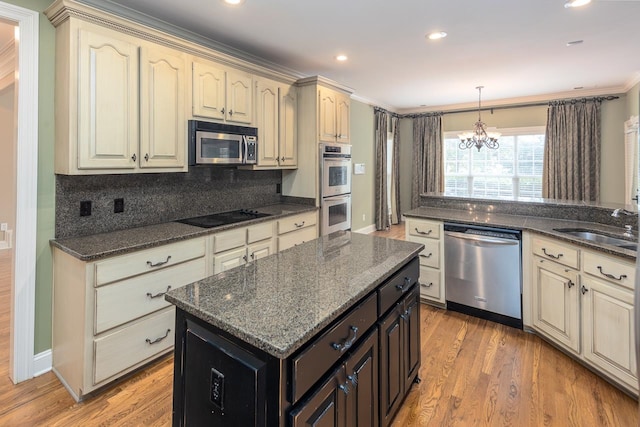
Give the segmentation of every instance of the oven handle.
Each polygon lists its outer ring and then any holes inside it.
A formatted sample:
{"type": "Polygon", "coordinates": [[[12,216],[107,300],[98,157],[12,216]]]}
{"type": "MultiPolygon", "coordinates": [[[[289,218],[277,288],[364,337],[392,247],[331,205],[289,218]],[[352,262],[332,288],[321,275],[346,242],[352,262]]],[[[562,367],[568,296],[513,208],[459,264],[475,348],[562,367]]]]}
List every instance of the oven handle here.
{"type": "Polygon", "coordinates": [[[351,162],[351,158],[328,158],[324,157],[323,160],[323,162],[335,163],[346,163],[350,164],[351,162]]]}
{"type": "Polygon", "coordinates": [[[325,197],[324,196],[323,201],[327,202],[331,202],[349,199],[351,198],[351,195],[349,194],[345,195],[333,196],[325,197]]]}

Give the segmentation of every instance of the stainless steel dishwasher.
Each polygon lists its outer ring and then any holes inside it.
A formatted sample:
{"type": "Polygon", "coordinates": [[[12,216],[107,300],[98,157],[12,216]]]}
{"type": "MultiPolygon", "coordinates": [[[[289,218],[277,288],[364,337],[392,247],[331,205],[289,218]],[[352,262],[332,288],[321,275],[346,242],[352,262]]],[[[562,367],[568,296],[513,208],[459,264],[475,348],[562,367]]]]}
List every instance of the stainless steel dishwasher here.
{"type": "Polygon", "coordinates": [[[522,329],[521,231],[467,225],[444,223],[445,235],[444,239],[445,253],[445,292],[448,309],[465,313],[522,329]]]}

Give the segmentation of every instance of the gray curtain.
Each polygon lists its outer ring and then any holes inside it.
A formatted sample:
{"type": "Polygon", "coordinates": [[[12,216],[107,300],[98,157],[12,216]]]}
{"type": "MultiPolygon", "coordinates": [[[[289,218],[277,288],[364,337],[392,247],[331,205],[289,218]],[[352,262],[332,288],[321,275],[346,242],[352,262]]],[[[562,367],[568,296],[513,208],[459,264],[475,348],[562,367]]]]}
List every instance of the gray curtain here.
{"type": "Polygon", "coordinates": [[[443,114],[438,113],[429,115],[422,115],[414,118],[413,123],[413,151],[412,180],[412,192],[411,209],[415,208],[419,206],[419,199],[421,193],[444,192],[444,186],[443,151],[442,128],[441,119],[443,114]]]}
{"type": "Polygon", "coordinates": [[[391,124],[393,135],[392,173],[391,180],[391,224],[399,224],[401,216],[400,193],[400,177],[399,175],[400,165],[399,161],[400,157],[400,152],[399,143],[400,139],[399,126],[399,118],[395,116],[391,118],[391,124]]]}
{"type": "Polygon", "coordinates": [[[387,197],[387,125],[388,117],[386,112],[377,110],[375,112],[375,138],[376,154],[375,177],[375,225],[377,230],[384,230],[389,228],[389,221],[387,197]]]}
{"type": "Polygon", "coordinates": [[[551,102],[548,108],[544,156],[542,197],[546,198],[583,201],[599,201],[601,129],[600,128],[600,116],[601,98],[590,99],[551,102]]]}

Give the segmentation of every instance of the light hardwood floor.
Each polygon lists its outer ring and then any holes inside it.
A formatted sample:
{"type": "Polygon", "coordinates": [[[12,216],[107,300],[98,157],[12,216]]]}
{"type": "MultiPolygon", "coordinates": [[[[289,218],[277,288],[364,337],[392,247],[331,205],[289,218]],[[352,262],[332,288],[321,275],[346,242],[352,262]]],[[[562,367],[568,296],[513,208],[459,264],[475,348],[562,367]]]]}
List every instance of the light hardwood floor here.
{"type": "MultiPolygon", "coordinates": [[[[464,315],[423,305],[421,309],[422,321],[422,365],[420,371],[421,383],[413,387],[393,423],[393,427],[416,426],[610,426],[637,426],[637,402],[532,334],[464,315]]],[[[49,373],[16,386],[12,385],[7,376],[8,313],[2,306],[0,314],[0,426],[169,426],[171,422],[171,398],[173,357],[167,356],[86,402],[76,404],[53,374],[49,373]]],[[[0,258],[0,300],[4,305],[7,300],[5,263],[0,258]]],[[[378,232],[374,234],[394,238],[404,238],[404,226],[395,226],[388,232],[378,232]]]]}

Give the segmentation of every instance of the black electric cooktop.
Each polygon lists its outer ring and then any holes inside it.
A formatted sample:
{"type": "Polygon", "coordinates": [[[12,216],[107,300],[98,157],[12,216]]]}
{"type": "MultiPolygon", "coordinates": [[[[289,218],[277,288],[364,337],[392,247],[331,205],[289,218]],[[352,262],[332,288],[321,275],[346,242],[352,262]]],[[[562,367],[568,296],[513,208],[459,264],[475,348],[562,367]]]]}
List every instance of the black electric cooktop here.
{"type": "Polygon", "coordinates": [[[269,214],[261,213],[254,210],[242,209],[225,212],[190,218],[179,220],[177,222],[204,228],[211,228],[219,226],[231,224],[253,219],[269,216],[269,214]]]}

